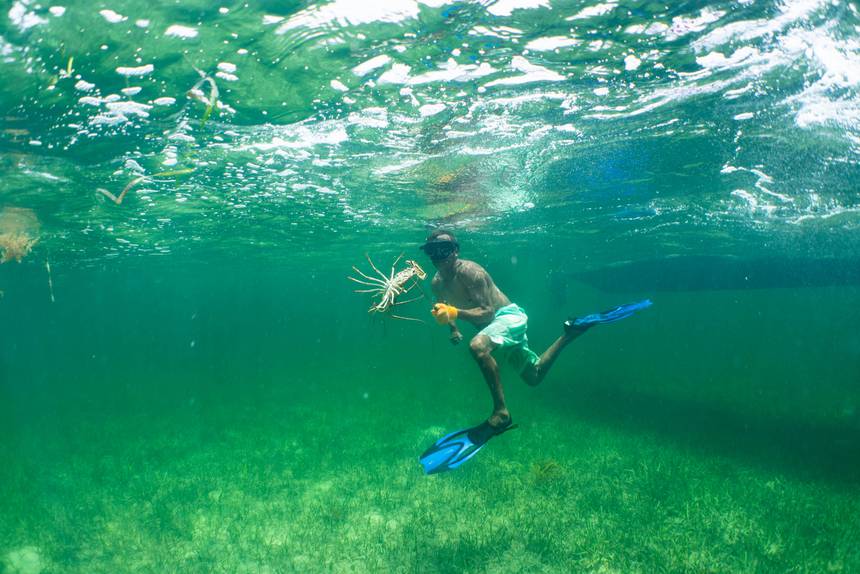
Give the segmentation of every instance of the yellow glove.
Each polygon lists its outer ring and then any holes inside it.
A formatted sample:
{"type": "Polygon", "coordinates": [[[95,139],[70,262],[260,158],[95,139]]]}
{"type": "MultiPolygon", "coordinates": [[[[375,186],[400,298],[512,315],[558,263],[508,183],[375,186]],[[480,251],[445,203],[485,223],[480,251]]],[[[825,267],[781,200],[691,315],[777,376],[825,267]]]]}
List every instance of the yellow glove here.
{"type": "Polygon", "coordinates": [[[458,309],[450,305],[443,303],[436,303],[431,311],[437,322],[441,325],[450,324],[454,322],[458,315],[458,309]]]}

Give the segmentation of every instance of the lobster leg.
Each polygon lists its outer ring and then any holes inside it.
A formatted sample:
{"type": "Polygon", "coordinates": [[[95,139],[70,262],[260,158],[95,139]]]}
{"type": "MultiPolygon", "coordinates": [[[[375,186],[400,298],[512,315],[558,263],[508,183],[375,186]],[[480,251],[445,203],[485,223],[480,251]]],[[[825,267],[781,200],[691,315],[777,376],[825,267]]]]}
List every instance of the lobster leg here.
{"type": "MultiPolygon", "coordinates": [[[[367,276],[359,270],[354,267],[352,268],[362,277],[377,284],[381,285],[385,285],[385,282],[383,280],[376,278],[367,276]]],[[[362,282],[357,279],[351,277],[347,277],[350,279],[357,282],[362,282]]]]}
{"type": "Polygon", "coordinates": [[[366,257],[368,261],[373,269],[375,271],[379,274],[383,281],[387,282],[391,279],[388,277],[379,270],[372,261],[368,254],[366,254],[366,257]]]}
{"type": "Polygon", "coordinates": [[[393,318],[405,320],[418,322],[422,323],[426,323],[425,321],[420,319],[407,317],[391,314],[390,316],[393,318]]]}
{"type": "Polygon", "coordinates": [[[407,300],[403,301],[399,301],[392,303],[392,306],[400,305],[416,301],[423,299],[423,295],[407,300]]]}
{"type": "Polygon", "coordinates": [[[380,286],[378,286],[375,284],[357,280],[353,278],[349,277],[348,279],[350,279],[357,283],[371,287],[378,290],[384,290],[384,287],[380,286]]]}

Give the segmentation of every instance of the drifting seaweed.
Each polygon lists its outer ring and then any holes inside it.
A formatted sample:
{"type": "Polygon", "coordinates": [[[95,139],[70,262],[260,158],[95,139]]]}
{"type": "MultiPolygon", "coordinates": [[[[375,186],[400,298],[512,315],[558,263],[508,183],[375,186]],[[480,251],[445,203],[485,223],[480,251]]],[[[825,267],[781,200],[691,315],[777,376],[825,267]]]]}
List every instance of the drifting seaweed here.
{"type": "Polygon", "coordinates": [[[47,88],[54,89],[56,85],[60,80],[71,77],[74,70],[73,65],[74,61],[74,57],[70,56],[67,62],[67,66],[65,68],[58,71],[57,75],[52,77],[47,88]]]}
{"type": "Polygon", "coordinates": [[[74,61],[74,57],[70,56],[68,60],[67,65],[65,69],[60,71],[59,76],[61,78],[71,77],[71,76],[74,71],[73,65],[74,61]]]}
{"type": "Polygon", "coordinates": [[[195,168],[184,168],[182,169],[172,170],[160,172],[149,176],[139,176],[134,178],[126,185],[118,196],[113,194],[109,191],[102,188],[97,188],[96,191],[102,194],[119,206],[128,192],[133,188],[142,182],[151,180],[160,177],[170,177],[192,173],[195,168]]]}
{"type": "Polygon", "coordinates": [[[205,73],[195,67],[195,69],[202,78],[187,92],[187,96],[192,99],[199,101],[207,106],[202,117],[200,127],[204,127],[211,115],[213,111],[218,106],[219,91],[217,85],[213,79],[205,73]],[[209,86],[209,95],[207,97],[201,88],[207,82],[209,86]]]}
{"type": "Polygon", "coordinates": [[[33,246],[37,243],[38,238],[32,238],[23,234],[14,234],[2,233],[0,236],[0,247],[3,251],[2,257],[0,257],[0,264],[13,260],[20,263],[23,258],[31,252],[33,246]]]}
{"type": "Polygon", "coordinates": [[[0,256],[0,264],[13,260],[19,262],[28,255],[39,239],[39,223],[34,212],[30,209],[6,207],[0,213],[0,248],[3,252],[0,256]]]}

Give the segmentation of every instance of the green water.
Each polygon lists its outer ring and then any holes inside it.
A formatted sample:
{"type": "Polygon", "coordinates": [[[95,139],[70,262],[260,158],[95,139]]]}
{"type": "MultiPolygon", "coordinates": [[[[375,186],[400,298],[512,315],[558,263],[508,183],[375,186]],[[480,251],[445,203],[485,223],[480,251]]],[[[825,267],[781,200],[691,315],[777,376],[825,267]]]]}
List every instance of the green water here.
{"type": "Polygon", "coordinates": [[[74,3],[50,5],[8,0],[0,5],[0,447],[0,573],[297,572],[860,572],[860,304],[860,76],[857,5],[838,1],[735,2],[429,1],[298,3],[74,3]],[[519,428],[493,440],[472,460],[454,472],[425,477],[417,456],[443,433],[478,423],[491,412],[490,396],[465,343],[455,348],[429,314],[429,298],[399,308],[413,323],[366,313],[371,299],[345,278],[369,256],[384,270],[402,253],[433,269],[417,245],[438,225],[456,230],[463,257],[483,264],[503,291],[528,312],[530,345],[540,353],[561,333],[563,319],[650,296],[654,306],[618,324],[597,327],[566,348],[541,386],[528,388],[506,364],[500,368],[508,405],[519,428]]]}

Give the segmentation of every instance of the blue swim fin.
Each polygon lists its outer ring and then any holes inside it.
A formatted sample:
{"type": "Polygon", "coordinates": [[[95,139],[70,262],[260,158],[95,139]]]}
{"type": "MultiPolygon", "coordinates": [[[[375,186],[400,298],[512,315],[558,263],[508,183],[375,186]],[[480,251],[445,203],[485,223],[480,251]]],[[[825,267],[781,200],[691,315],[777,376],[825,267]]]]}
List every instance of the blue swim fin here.
{"type": "Polygon", "coordinates": [[[420,456],[420,461],[426,474],[433,474],[452,470],[457,468],[477,454],[492,437],[517,427],[511,423],[502,429],[496,429],[486,421],[477,426],[452,432],[439,439],[420,456]]]}
{"type": "Polygon", "coordinates": [[[651,299],[646,299],[638,302],[622,305],[616,307],[599,313],[590,314],[582,317],[568,319],[564,324],[565,330],[567,331],[573,328],[579,328],[588,327],[597,324],[614,322],[631,316],[637,311],[644,309],[652,305],[651,299]]]}

